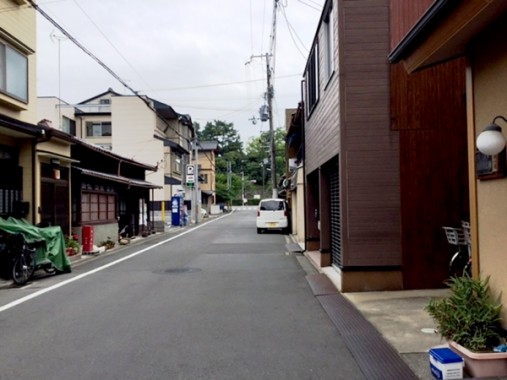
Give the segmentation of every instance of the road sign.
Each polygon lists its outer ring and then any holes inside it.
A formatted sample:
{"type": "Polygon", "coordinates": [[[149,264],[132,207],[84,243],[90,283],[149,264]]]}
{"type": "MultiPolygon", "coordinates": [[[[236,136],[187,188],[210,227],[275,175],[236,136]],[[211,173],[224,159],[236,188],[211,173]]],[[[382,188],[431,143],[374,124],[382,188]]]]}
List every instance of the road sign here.
{"type": "Polygon", "coordinates": [[[186,172],[187,176],[190,175],[194,175],[195,173],[195,169],[194,165],[188,164],[186,168],[186,172]]]}
{"type": "Polygon", "coordinates": [[[195,175],[193,174],[187,174],[186,177],[186,182],[189,183],[195,183],[195,175]]]}

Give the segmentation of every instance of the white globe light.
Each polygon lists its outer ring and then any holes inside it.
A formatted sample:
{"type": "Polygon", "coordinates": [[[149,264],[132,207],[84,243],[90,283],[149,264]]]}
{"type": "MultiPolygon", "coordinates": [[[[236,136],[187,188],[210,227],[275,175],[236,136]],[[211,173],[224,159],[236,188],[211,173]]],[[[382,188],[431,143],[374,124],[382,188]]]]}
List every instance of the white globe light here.
{"type": "Polygon", "coordinates": [[[479,135],[476,141],[477,147],[481,153],[488,155],[495,155],[501,152],[505,148],[506,142],[505,138],[502,133],[500,127],[494,124],[493,124],[486,127],[484,131],[479,135]]]}

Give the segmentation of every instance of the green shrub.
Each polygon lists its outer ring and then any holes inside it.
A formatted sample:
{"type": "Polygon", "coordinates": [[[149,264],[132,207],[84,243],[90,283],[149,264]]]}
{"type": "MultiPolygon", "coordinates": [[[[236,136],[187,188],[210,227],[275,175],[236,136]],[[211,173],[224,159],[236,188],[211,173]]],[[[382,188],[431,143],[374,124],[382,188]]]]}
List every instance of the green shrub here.
{"type": "Polygon", "coordinates": [[[498,299],[493,299],[490,293],[489,284],[489,276],[486,280],[474,279],[466,275],[462,277],[453,277],[446,283],[450,286],[451,294],[448,298],[440,299],[431,299],[425,309],[436,322],[438,331],[442,337],[455,342],[472,351],[488,351],[500,342],[500,314],[502,306],[498,299]]]}

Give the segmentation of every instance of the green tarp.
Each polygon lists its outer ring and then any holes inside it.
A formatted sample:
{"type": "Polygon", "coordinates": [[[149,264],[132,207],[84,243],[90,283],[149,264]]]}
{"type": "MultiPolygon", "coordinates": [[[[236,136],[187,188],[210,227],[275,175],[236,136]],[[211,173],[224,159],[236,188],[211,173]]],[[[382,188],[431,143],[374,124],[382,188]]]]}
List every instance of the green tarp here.
{"type": "Polygon", "coordinates": [[[37,249],[35,259],[36,265],[48,264],[50,261],[59,272],[71,272],[71,265],[66,253],[65,239],[60,226],[54,226],[41,228],[34,225],[23,219],[16,219],[11,217],[4,219],[0,217],[0,229],[11,234],[21,233],[27,243],[40,243],[36,245],[37,249]]]}

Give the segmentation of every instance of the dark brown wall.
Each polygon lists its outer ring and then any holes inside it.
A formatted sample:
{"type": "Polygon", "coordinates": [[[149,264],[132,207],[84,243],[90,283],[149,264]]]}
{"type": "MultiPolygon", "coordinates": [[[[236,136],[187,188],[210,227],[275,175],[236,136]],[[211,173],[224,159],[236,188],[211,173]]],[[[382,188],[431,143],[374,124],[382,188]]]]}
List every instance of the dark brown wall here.
{"type": "Polygon", "coordinates": [[[408,289],[413,288],[434,288],[443,286],[443,282],[448,276],[448,264],[451,252],[455,251],[447,242],[442,225],[459,226],[461,219],[469,219],[465,90],[465,60],[461,59],[408,75],[401,64],[392,66],[392,98],[393,128],[400,131],[401,190],[402,208],[402,232],[404,287],[408,289]]]}
{"type": "Polygon", "coordinates": [[[402,39],[417,21],[424,13],[434,0],[391,0],[391,40],[390,49],[392,50],[402,39]]]}
{"type": "Polygon", "coordinates": [[[387,58],[389,51],[389,0],[353,1],[340,1],[342,5],[342,17],[339,23],[342,45],[340,62],[342,66],[341,84],[343,91],[341,102],[343,115],[341,127],[342,150],[341,159],[341,176],[345,230],[343,234],[346,238],[343,262],[345,266],[401,266],[400,218],[399,165],[399,149],[398,134],[390,129],[390,70],[387,58]]]}

